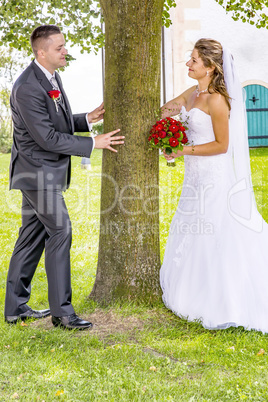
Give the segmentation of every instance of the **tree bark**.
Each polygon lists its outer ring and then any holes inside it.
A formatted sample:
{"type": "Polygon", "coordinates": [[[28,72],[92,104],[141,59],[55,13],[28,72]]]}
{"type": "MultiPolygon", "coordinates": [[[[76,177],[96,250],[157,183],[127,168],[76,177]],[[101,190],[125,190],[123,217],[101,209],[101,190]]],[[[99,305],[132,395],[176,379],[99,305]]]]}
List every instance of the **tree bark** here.
{"type": "Polygon", "coordinates": [[[95,283],[90,297],[104,305],[116,300],[135,300],[152,304],[160,298],[159,274],[160,264],[159,225],[159,159],[158,151],[150,151],[148,147],[148,137],[151,125],[156,121],[155,112],[160,108],[160,76],[161,24],[163,0],[100,0],[105,23],[105,85],[104,102],[105,106],[104,133],[119,128],[125,137],[125,146],[118,146],[118,155],[106,150],[103,151],[100,230],[98,266],[95,283]]]}

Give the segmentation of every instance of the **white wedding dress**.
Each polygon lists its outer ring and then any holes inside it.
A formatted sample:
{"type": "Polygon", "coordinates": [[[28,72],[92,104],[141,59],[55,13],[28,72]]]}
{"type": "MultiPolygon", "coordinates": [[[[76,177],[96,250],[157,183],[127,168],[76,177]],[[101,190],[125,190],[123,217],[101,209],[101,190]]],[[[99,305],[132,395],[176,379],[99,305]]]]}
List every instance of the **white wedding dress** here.
{"type": "MultiPolygon", "coordinates": [[[[253,202],[250,217],[243,209],[246,193],[244,194],[235,178],[232,154],[228,153],[214,156],[184,156],[185,166],[185,176],[179,204],[171,225],[163,262],[160,273],[160,279],[165,305],[177,315],[192,321],[200,321],[205,328],[214,329],[242,326],[247,329],[254,329],[268,333],[268,226],[262,219],[253,202]]],[[[196,145],[214,141],[215,139],[210,115],[197,108],[193,108],[188,112],[182,107],[182,119],[189,117],[187,137],[196,145]]]]}

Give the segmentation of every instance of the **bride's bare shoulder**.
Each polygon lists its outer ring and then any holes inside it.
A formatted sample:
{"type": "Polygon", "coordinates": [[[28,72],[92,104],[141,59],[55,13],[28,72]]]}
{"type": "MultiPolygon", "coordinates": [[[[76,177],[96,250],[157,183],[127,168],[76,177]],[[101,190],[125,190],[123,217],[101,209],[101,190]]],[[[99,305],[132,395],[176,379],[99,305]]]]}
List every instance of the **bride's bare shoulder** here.
{"type": "Polygon", "coordinates": [[[224,109],[228,110],[228,105],[227,105],[225,97],[218,93],[214,92],[210,94],[207,99],[208,106],[210,111],[213,110],[217,109],[226,110],[224,109]]]}

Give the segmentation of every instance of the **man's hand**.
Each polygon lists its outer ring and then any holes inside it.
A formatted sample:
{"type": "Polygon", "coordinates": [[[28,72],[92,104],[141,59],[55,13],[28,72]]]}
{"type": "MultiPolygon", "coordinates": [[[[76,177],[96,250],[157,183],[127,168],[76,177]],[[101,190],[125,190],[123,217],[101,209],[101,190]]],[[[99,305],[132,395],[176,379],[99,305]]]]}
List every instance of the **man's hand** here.
{"type": "Polygon", "coordinates": [[[89,123],[95,123],[103,119],[103,116],[105,112],[104,106],[103,102],[101,105],[91,112],[87,114],[87,118],[89,123]]]}
{"type": "Polygon", "coordinates": [[[95,148],[98,149],[108,149],[113,152],[119,152],[110,146],[112,145],[117,145],[124,144],[124,141],[121,141],[126,137],[122,136],[113,136],[121,130],[119,129],[116,130],[105,134],[102,134],[98,135],[94,138],[95,140],[95,148]]]}

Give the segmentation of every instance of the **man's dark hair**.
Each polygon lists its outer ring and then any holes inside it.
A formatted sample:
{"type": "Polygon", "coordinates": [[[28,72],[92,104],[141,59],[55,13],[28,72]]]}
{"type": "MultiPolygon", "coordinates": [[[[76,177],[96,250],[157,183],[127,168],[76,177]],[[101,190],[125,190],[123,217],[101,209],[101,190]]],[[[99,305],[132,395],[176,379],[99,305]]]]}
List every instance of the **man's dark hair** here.
{"type": "Polygon", "coordinates": [[[44,40],[48,39],[50,36],[61,33],[61,31],[59,27],[54,25],[44,25],[37,27],[32,33],[30,39],[32,49],[36,57],[37,55],[37,51],[38,51],[40,47],[40,43],[44,40]]]}

